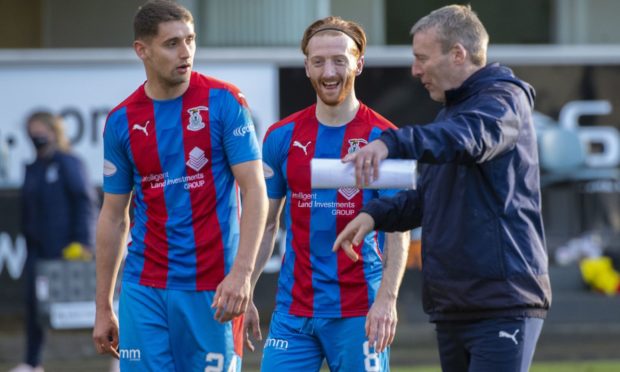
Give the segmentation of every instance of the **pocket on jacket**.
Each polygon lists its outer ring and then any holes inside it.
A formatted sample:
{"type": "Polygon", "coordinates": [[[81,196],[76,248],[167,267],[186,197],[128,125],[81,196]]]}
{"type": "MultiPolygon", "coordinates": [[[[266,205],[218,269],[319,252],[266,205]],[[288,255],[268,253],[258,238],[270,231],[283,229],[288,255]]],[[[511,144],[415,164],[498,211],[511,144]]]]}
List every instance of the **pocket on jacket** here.
{"type": "Polygon", "coordinates": [[[475,221],[469,221],[467,231],[467,241],[463,245],[467,262],[462,262],[473,277],[478,277],[496,279],[503,279],[505,276],[504,272],[503,249],[501,245],[500,232],[500,222],[498,218],[494,216],[489,216],[481,220],[475,221]]]}

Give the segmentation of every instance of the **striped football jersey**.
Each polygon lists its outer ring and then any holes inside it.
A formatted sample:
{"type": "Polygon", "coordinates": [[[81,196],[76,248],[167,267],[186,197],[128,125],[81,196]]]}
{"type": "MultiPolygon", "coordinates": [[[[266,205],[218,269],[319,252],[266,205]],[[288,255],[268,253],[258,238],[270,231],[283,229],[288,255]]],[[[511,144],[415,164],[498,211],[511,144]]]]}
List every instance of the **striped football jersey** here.
{"type": "MultiPolygon", "coordinates": [[[[285,199],[286,248],[279,279],[276,310],[298,316],[339,318],[344,317],[365,316],[374,300],[382,275],[382,264],[381,260],[384,238],[382,233],[372,232],[356,250],[360,255],[360,261],[352,262],[340,249],[336,254],[331,250],[337,234],[351,221],[366,202],[380,195],[376,190],[361,190],[351,187],[343,187],[339,189],[311,189],[310,164],[312,158],[341,158],[377,138],[383,130],[394,127],[390,122],[361,103],[354,119],[345,125],[337,127],[323,125],[316,119],[316,104],[290,116],[271,126],[267,132],[263,145],[263,162],[269,199],[285,199]]],[[[394,190],[380,192],[393,195],[394,190]]]]}
{"type": "Polygon", "coordinates": [[[104,131],[104,193],[125,194],[133,191],[134,216],[131,229],[131,237],[122,280],[160,288],[191,290],[214,290],[229,270],[235,257],[238,243],[240,206],[238,190],[230,167],[243,162],[260,159],[260,153],[251,117],[244,97],[238,89],[230,84],[193,72],[188,90],[179,98],[168,100],[153,100],[147,97],[143,85],[109,114],[104,131]]]}

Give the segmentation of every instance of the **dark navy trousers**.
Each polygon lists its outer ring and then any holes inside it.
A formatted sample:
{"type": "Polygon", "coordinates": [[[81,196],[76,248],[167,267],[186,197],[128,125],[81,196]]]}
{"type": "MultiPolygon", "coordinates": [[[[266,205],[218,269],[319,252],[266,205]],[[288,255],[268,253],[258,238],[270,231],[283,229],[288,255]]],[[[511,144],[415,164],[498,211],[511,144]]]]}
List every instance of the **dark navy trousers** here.
{"type": "Polygon", "coordinates": [[[487,371],[518,372],[525,372],[529,370],[544,320],[537,318],[497,318],[467,321],[448,321],[435,323],[442,371],[447,372],[483,372],[487,371]]]}
{"type": "Polygon", "coordinates": [[[36,297],[36,290],[35,285],[36,277],[36,273],[35,269],[36,263],[35,259],[28,258],[24,267],[25,291],[25,317],[26,339],[26,353],[24,362],[34,367],[41,364],[42,349],[45,338],[45,330],[40,322],[38,314],[38,305],[36,297]]]}

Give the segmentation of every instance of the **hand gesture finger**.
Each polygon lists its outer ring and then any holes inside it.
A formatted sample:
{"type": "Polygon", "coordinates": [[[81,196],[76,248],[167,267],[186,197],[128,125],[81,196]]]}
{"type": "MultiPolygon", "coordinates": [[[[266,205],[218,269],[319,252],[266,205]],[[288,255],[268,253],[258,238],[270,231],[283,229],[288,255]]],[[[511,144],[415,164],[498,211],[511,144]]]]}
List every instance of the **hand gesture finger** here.
{"type": "Polygon", "coordinates": [[[217,286],[213,301],[211,307],[216,310],[215,314],[214,315],[214,319],[221,322],[223,320],[220,320],[226,310],[226,305],[222,298],[222,286],[223,282],[217,286]]]}
{"type": "Polygon", "coordinates": [[[356,156],[357,156],[357,152],[353,152],[355,153],[350,153],[345,156],[342,160],[343,163],[355,162],[356,156]]]}
{"type": "Polygon", "coordinates": [[[382,299],[378,298],[374,303],[368,313],[366,321],[366,334],[369,340],[370,345],[374,345],[375,351],[379,353],[382,352],[393,342],[395,334],[397,321],[397,315],[395,305],[395,301],[382,299]]]}
{"type": "Polygon", "coordinates": [[[396,331],[397,319],[394,319],[390,326],[389,331],[387,343],[387,346],[391,345],[393,342],[395,337],[396,331]]]}
{"type": "Polygon", "coordinates": [[[247,307],[248,301],[250,297],[250,278],[238,275],[231,271],[217,287],[212,306],[216,311],[214,318],[220,322],[226,322],[244,313],[247,307]]]}
{"type": "Polygon", "coordinates": [[[376,352],[380,353],[384,351],[387,345],[387,341],[389,337],[387,333],[388,325],[388,320],[385,316],[377,321],[377,331],[376,335],[377,342],[375,346],[376,352]]]}
{"type": "Polygon", "coordinates": [[[119,344],[118,329],[118,321],[116,317],[113,313],[107,313],[103,314],[97,314],[92,338],[96,350],[99,354],[103,354],[107,353],[118,359],[119,359],[119,354],[117,349],[119,344]]]}
{"type": "Polygon", "coordinates": [[[354,250],[354,246],[352,242],[356,235],[356,229],[353,225],[354,220],[345,227],[337,237],[332,248],[335,253],[338,249],[342,248],[345,253],[351,260],[356,261],[360,258],[354,250]]]}
{"type": "Polygon", "coordinates": [[[367,317],[365,327],[366,333],[367,339],[368,337],[369,346],[374,347],[376,350],[377,334],[377,323],[373,316],[369,313],[367,317]]]}
{"type": "Polygon", "coordinates": [[[377,139],[369,144],[355,152],[356,153],[349,154],[342,159],[343,162],[352,162],[355,166],[356,187],[361,188],[366,187],[379,178],[379,163],[388,156],[388,151],[386,145],[377,139]]]}
{"type": "Polygon", "coordinates": [[[358,254],[354,251],[354,247],[360,245],[365,237],[374,227],[374,221],[371,216],[365,213],[361,213],[346,225],[337,237],[332,248],[334,252],[341,248],[344,250],[348,257],[356,262],[359,258],[358,254]]]}
{"type": "Polygon", "coordinates": [[[250,338],[250,332],[252,332],[252,338],[259,341],[262,340],[262,335],[260,329],[260,320],[258,312],[253,302],[250,302],[244,316],[243,330],[244,342],[246,346],[249,350],[254,351],[255,348],[250,338]]]}

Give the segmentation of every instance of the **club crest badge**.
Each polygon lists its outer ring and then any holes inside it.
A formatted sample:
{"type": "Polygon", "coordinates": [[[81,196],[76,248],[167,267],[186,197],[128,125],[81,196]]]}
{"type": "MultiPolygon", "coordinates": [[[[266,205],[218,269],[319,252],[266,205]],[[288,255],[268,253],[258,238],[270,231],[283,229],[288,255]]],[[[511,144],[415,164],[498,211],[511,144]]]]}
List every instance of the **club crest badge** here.
{"type": "Polygon", "coordinates": [[[349,139],[348,141],[349,145],[348,152],[350,154],[355,152],[361,148],[364,145],[368,144],[367,140],[359,138],[355,138],[353,139],[349,139]]]}
{"type": "Polygon", "coordinates": [[[187,111],[190,115],[189,122],[187,129],[191,131],[198,131],[204,128],[205,124],[200,113],[202,111],[208,111],[208,107],[204,106],[199,106],[188,109],[187,111]]]}

